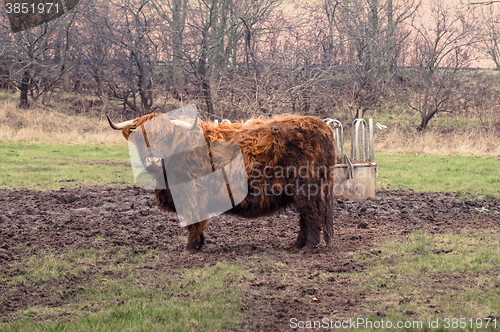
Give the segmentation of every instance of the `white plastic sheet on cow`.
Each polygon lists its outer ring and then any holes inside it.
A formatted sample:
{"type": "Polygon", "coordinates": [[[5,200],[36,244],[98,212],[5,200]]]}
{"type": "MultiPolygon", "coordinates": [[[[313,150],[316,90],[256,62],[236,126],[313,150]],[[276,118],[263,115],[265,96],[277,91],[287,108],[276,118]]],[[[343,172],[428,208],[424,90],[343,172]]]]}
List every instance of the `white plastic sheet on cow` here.
{"type": "Polygon", "coordinates": [[[175,119],[192,125],[198,116],[196,106],[191,105],[156,117],[146,122],[129,136],[129,151],[134,177],[137,185],[147,189],[169,189],[172,196],[181,226],[187,226],[220,214],[230,209],[244,200],[248,193],[247,180],[242,153],[238,146],[229,142],[213,142],[209,147],[205,141],[204,134],[199,121],[194,129],[190,130],[174,124],[175,119]],[[160,164],[149,165],[148,160],[161,160],[160,164]]]}

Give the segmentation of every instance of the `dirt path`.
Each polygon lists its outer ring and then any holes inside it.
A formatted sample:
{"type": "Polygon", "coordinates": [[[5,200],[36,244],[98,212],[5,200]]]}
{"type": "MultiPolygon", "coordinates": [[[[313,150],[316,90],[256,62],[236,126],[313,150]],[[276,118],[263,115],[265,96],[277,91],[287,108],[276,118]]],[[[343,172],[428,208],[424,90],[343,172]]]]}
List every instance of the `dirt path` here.
{"type": "MultiPolygon", "coordinates": [[[[334,245],[330,249],[323,246],[314,251],[290,252],[287,248],[296,239],[298,215],[290,210],[282,211],[275,216],[248,220],[223,215],[215,218],[205,235],[207,240],[204,250],[194,255],[184,254],[186,231],[179,226],[175,215],[162,214],[155,205],[152,193],[135,187],[117,188],[91,187],[42,192],[35,190],[0,190],[0,271],[41,249],[63,251],[73,248],[109,248],[125,246],[142,246],[177,253],[157,267],[161,270],[209,266],[224,260],[250,266],[257,279],[250,284],[252,291],[245,295],[249,304],[257,310],[250,324],[242,328],[249,331],[260,330],[271,331],[288,330],[290,318],[309,319],[327,317],[335,311],[342,317],[349,317],[361,312],[366,294],[353,292],[346,279],[317,280],[319,273],[361,271],[367,267],[349,259],[349,253],[370,248],[380,240],[404,235],[419,228],[432,233],[455,232],[469,228],[500,228],[500,199],[487,201],[454,198],[447,194],[417,193],[406,191],[380,191],[376,200],[358,201],[338,201],[334,245]],[[286,268],[262,264],[260,257],[282,263],[286,268]]],[[[56,306],[61,304],[48,297],[40,297],[37,285],[26,285],[0,304],[0,319],[25,307],[25,303],[56,306]]],[[[69,279],[68,284],[82,282],[69,279]]],[[[0,284],[0,292],[7,286],[0,284]]]]}

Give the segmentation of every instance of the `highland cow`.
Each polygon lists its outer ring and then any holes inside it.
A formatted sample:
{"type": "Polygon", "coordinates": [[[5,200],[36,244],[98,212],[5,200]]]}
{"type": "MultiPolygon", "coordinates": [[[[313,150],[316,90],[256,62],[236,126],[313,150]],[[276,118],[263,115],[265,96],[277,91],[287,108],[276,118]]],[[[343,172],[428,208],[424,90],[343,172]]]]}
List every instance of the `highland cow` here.
{"type": "MultiPolygon", "coordinates": [[[[248,194],[245,199],[225,213],[251,218],[270,215],[280,209],[293,205],[299,214],[299,234],[294,244],[295,248],[314,248],[319,244],[322,230],[324,241],[328,246],[333,235],[333,167],[336,161],[334,138],[331,128],[318,118],[310,116],[284,116],[266,120],[254,119],[245,123],[222,123],[217,125],[210,122],[201,122],[201,128],[210,151],[215,149],[215,143],[228,142],[236,144],[242,152],[248,187],[248,194]]],[[[159,136],[176,131],[171,137],[184,137],[196,128],[197,118],[194,125],[178,120],[165,120],[154,130],[157,135],[145,134],[144,123],[160,115],[154,113],[115,125],[108,117],[110,126],[116,130],[122,130],[123,136],[128,140],[133,130],[142,128],[149,149],[154,147],[159,136]]],[[[164,177],[167,188],[156,187],[155,192],[157,206],[164,211],[176,212],[172,197],[164,171],[166,161],[154,156],[142,158],[143,165],[153,178],[164,177]]],[[[190,251],[199,250],[204,244],[204,230],[208,224],[208,219],[187,226],[189,234],[186,249],[190,251]]],[[[182,167],[183,161],[169,161],[169,167],[182,167]]],[[[167,142],[174,149],[179,140],[167,142]]]]}

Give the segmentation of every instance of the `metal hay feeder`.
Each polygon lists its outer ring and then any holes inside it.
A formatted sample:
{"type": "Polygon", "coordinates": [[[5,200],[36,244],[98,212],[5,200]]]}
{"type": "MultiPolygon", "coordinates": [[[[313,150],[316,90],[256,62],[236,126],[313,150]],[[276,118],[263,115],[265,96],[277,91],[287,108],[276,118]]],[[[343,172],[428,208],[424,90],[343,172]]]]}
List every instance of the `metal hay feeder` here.
{"type": "Polygon", "coordinates": [[[351,133],[351,148],[350,159],[344,153],[344,147],[343,128],[341,123],[337,120],[327,118],[324,121],[333,128],[336,147],[336,151],[340,151],[341,163],[334,166],[334,187],[333,192],[338,195],[342,195],[349,199],[360,199],[375,198],[377,164],[375,160],[373,128],[373,118],[369,119],[368,126],[364,119],[355,119],[352,126],[351,133]]]}

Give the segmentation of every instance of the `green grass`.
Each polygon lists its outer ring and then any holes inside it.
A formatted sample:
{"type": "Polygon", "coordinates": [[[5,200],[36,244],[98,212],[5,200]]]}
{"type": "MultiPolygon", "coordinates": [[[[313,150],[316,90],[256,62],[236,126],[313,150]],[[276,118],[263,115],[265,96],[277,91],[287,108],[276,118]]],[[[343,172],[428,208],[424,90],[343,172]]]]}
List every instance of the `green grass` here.
{"type": "MultiPolygon", "coordinates": [[[[482,230],[476,231],[464,230],[462,234],[430,234],[419,231],[410,234],[405,238],[394,241],[388,241],[381,245],[379,250],[353,255],[354,259],[364,262],[369,266],[364,272],[352,275],[360,290],[369,292],[370,298],[366,306],[367,311],[372,313],[371,320],[381,321],[380,317],[376,317],[376,313],[383,314],[385,319],[393,322],[418,320],[423,321],[423,327],[428,327],[429,321],[439,319],[439,330],[444,331],[445,318],[465,318],[468,324],[466,330],[478,330],[475,319],[480,318],[484,319],[494,313],[500,312],[500,235],[499,230],[482,230]],[[471,329],[469,319],[473,318],[471,329]]],[[[500,329],[500,320],[496,319],[496,326],[500,329]]],[[[390,331],[397,329],[386,329],[390,331]]],[[[407,329],[411,331],[418,329],[407,329]]]]}
{"type": "MultiPolygon", "coordinates": [[[[131,167],[126,165],[129,161],[128,148],[123,146],[92,145],[88,144],[74,145],[48,144],[44,143],[0,142],[0,188],[34,188],[45,190],[78,185],[101,185],[133,183],[131,167]]],[[[416,191],[455,192],[457,196],[466,197],[495,198],[500,196],[500,157],[483,157],[448,155],[377,154],[378,170],[377,189],[412,189],[416,191]]]]}
{"type": "Polygon", "coordinates": [[[57,190],[63,187],[82,185],[103,185],[127,183],[133,184],[132,169],[126,164],[129,163],[128,148],[124,146],[114,146],[82,144],[67,145],[42,143],[0,142],[0,188],[35,188],[43,190],[53,189],[57,190]]]}
{"type": "MultiPolygon", "coordinates": [[[[253,279],[252,270],[273,273],[273,278],[284,284],[303,277],[286,273],[288,254],[278,258],[255,255],[256,263],[245,261],[234,264],[223,262],[200,269],[174,267],[167,265],[172,256],[181,254],[145,248],[116,247],[111,249],[70,249],[63,252],[35,249],[22,255],[0,272],[0,282],[7,291],[0,295],[0,303],[27,285],[32,285],[31,293],[15,301],[22,301],[24,309],[16,311],[9,317],[9,321],[0,322],[0,331],[201,331],[221,331],[243,322],[249,309],[243,299],[249,284],[241,281],[253,279]],[[53,304],[39,303],[40,298],[50,298],[53,304]]],[[[427,324],[429,319],[440,319],[442,329],[446,317],[483,318],[500,310],[500,235],[497,230],[438,235],[417,232],[381,245],[380,251],[359,253],[352,258],[365,262],[368,266],[361,274],[343,275],[334,272],[318,275],[324,279],[334,276],[351,284],[354,290],[367,295],[366,318],[378,322],[377,312],[383,314],[386,321],[411,320],[415,317],[427,324]],[[433,254],[432,249],[443,249],[449,253],[433,254]]],[[[133,183],[127,148],[123,146],[89,145],[64,145],[37,143],[0,142],[0,188],[19,188],[56,189],[72,185],[108,185],[118,182],[133,183]]],[[[500,162],[497,157],[487,157],[431,155],[377,154],[379,168],[378,188],[409,188],[419,191],[456,191],[457,195],[477,197],[499,197],[500,162]]]]}
{"type": "Polygon", "coordinates": [[[390,189],[400,188],[418,191],[449,192],[455,192],[457,196],[465,197],[496,198],[500,196],[500,162],[499,157],[482,157],[451,155],[421,155],[399,154],[377,154],[376,158],[378,165],[377,189],[385,188],[390,189]]]}
{"type": "Polygon", "coordinates": [[[18,94],[14,94],[5,92],[0,92],[0,101],[17,101],[19,100],[19,96],[18,94]]]}
{"type": "Polygon", "coordinates": [[[170,253],[144,248],[121,248],[101,250],[69,250],[63,253],[57,253],[50,251],[39,251],[36,257],[28,258],[4,270],[0,276],[0,283],[9,285],[9,291],[5,294],[0,295],[1,299],[17,292],[26,285],[36,285],[36,291],[25,298],[26,308],[9,316],[10,322],[0,322],[0,331],[220,331],[242,322],[247,306],[243,301],[244,290],[249,286],[241,280],[250,280],[254,277],[241,267],[225,262],[203,268],[189,269],[172,268],[163,264],[169,261],[170,253]],[[36,303],[41,298],[48,298],[57,305],[40,305],[36,303]]]}

